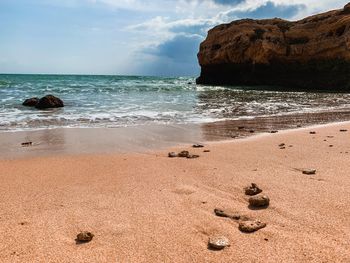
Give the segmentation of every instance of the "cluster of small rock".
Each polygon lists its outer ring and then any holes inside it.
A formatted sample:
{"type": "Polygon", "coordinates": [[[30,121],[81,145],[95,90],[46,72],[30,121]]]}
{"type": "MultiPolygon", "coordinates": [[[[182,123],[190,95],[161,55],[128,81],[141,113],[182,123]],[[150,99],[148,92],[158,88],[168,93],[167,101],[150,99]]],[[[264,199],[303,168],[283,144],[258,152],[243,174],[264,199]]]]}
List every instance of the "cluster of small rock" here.
{"type": "MultiPolygon", "coordinates": [[[[266,227],[267,225],[266,223],[258,219],[254,219],[244,215],[242,215],[238,212],[225,211],[221,209],[215,208],[214,212],[216,216],[221,217],[228,218],[238,222],[238,228],[241,232],[248,233],[252,233],[266,227]]],[[[269,206],[270,200],[267,195],[262,194],[262,190],[254,183],[244,188],[245,195],[250,196],[249,201],[249,207],[253,209],[256,208],[266,208],[269,206]]],[[[213,236],[209,238],[208,247],[211,249],[219,250],[224,248],[230,246],[229,240],[224,236],[213,236]]]]}

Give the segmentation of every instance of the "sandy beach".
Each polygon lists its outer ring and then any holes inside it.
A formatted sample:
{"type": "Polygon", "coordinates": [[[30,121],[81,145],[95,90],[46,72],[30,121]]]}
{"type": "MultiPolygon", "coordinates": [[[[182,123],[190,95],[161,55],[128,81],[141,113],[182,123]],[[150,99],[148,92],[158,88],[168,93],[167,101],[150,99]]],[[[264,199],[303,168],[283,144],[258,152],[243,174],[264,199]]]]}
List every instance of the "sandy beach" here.
{"type": "Polygon", "coordinates": [[[276,134],[263,134],[244,139],[205,143],[205,148],[195,149],[189,144],[168,149],[150,150],[137,153],[81,154],[63,154],[46,157],[25,157],[0,160],[0,187],[1,191],[0,208],[0,262],[350,262],[350,226],[349,222],[350,180],[348,169],[350,154],[350,122],[280,132],[276,134]],[[268,224],[265,228],[251,234],[246,234],[239,231],[237,222],[228,218],[217,217],[214,213],[215,208],[235,211],[242,215],[262,220],[268,224]],[[243,188],[254,181],[271,200],[268,208],[256,210],[248,208],[248,198],[244,193],[243,188]],[[219,234],[227,237],[232,245],[220,251],[208,250],[208,237],[219,234]],[[188,150],[201,156],[196,159],[168,158],[168,151],[188,150]],[[77,245],[75,238],[80,231],[91,231],[95,236],[91,242],[77,245]],[[317,169],[316,175],[304,175],[301,171],[307,168],[317,169]],[[339,131],[348,128],[348,133],[339,131]],[[278,147],[284,142],[285,148],[278,147]]]}

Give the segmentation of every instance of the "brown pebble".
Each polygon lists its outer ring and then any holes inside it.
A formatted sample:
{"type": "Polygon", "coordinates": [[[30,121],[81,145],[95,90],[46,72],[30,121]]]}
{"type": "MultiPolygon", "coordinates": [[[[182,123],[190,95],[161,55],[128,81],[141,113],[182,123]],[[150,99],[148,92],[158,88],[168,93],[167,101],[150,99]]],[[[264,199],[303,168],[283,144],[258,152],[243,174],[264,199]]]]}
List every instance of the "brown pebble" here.
{"type": "Polygon", "coordinates": [[[31,142],[23,142],[25,143],[21,143],[22,147],[27,147],[32,146],[33,143],[31,142]]]}
{"type": "Polygon", "coordinates": [[[345,129],[340,129],[340,132],[347,132],[349,130],[345,129]]]}
{"type": "Polygon", "coordinates": [[[202,152],[208,153],[212,151],[209,150],[205,150],[202,152]]]}
{"type": "Polygon", "coordinates": [[[202,148],[205,146],[201,144],[195,144],[191,146],[194,148],[202,148]]]}
{"type": "Polygon", "coordinates": [[[186,158],[191,154],[187,151],[181,151],[178,155],[178,157],[186,158]]]}
{"type": "Polygon", "coordinates": [[[316,174],[316,169],[306,169],[302,171],[302,173],[308,175],[312,175],[316,174]]]}
{"type": "Polygon", "coordinates": [[[239,226],[239,230],[245,233],[250,233],[255,232],[261,229],[266,227],[267,224],[259,220],[249,220],[247,221],[240,221],[239,226]]]}
{"type": "Polygon", "coordinates": [[[244,188],[245,194],[251,196],[252,196],[256,195],[262,192],[262,188],[261,190],[255,183],[252,183],[251,185],[244,188]]]}
{"type": "Polygon", "coordinates": [[[250,206],[255,207],[267,207],[269,205],[270,201],[269,197],[268,196],[263,194],[258,194],[260,195],[253,196],[249,198],[249,202],[250,206]]]}
{"type": "Polygon", "coordinates": [[[329,145],[329,147],[334,147],[334,145],[329,145]]]}
{"type": "Polygon", "coordinates": [[[312,134],[316,134],[316,132],[315,131],[311,131],[308,133],[312,134]]]}
{"type": "Polygon", "coordinates": [[[201,156],[193,154],[189,154],[186,158],[191,159],[199,158],[201,156]]]}
{"type": "Polygon", "coordinates": [[[280,145],[279,143],[279,147],[284,147],[285,145],[285,143],[281,143],[280,145]]]}
{"type": "Polygon", "coordinates": [[[95,234],[91,234],[93,233],[86,231],[84,231],[80,233],[77,236],[76,241],[81,242],[89,242],[93,239],[94,235],[95,234]]]}
{"type": "Polygon", "coordinates": [[[214,209],[214,212],[216,216],[220,217],[229,218],[234,220],[238,220],[241,219],[241,215],[237,212],[227,212],[221,209],[216,209],[218,208],[214,209]]]}
{"type": "Polygon", "coordinates": [[[276,130],[272,130],[274,131],[270,131],[270,133],[274,134],[279,132],[276,130]]]}
{"type": "Polygon", "coordinates": [[[209,248],[214,249],[220,250],[225,248],[226,247],[230,246],[230,242],[229,242],[228,238],[227,238],[223,236],[214,236],[209,238],[208,245],[209,248]]]}
{"type": "Polygon", "coordinates": [[[178,156],[175,152],[169,152],[168,155],[169,158],[174,158],[178,156]]]}

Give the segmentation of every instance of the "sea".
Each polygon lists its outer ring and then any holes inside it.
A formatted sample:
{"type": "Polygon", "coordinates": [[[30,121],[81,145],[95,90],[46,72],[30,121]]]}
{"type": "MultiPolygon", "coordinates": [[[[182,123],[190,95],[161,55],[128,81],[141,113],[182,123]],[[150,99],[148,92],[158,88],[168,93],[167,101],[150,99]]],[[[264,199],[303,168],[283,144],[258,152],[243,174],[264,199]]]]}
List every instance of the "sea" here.
{"type": "Polygon", "coordinates": [[[350,94],[329,92],[294,92],[264,88],[248,87],[208,86],[196,85],[194,77],[178,77],[118,76],[68,75],[30,75],[0,74],[0,131],[34,130],[63,127],[70,128],[93,128],[102,127],[111,128],[141,125],[164,124],[192,124],[216,122],[226,120],[251,119],[262,117],[280,116],[299,113],[309,113],[333,111],[350,111],[350,94]],[[62,99],[65,104],[65,108],[43,110],[22,106],[23,100],[33,97],[40,97],[51,94],[62,99]]]}

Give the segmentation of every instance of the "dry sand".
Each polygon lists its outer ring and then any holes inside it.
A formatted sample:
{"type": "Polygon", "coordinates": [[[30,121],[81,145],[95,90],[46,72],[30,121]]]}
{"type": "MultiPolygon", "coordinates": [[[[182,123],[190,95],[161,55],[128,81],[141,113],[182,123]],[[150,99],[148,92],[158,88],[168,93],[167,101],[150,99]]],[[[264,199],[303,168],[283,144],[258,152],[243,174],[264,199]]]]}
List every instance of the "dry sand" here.
{"type": "Polygon", "coordinates": [[[0,161],[0,262],[256,262],[350,262],[350,177],[349,170],[350,150],[350,122],[257,136],[231,142],[207,144],[208,153],[203,153],[203,149],[194,149],[187,147],[191,152],[201,154],[199,159],[167,158],[168,151],[186,149],[185,147],[156,152],[125,154],[65,155],[0,161]],[[240,233],[236,222],[229,219],[216,217],[213,212],[214,208],[230,209],[267,222],[267,227],[253,234],[240,233]],[[268,209],[250,210],[242,188],[252,182],[257,183],[272,200],[268,209]],[[215,234],[222,234],[229,238],[231,246],[221,251],[207,250],[208,237],[215,234]],[[96,236],[89,244],[75,244],[75,238],[78,233],[85,230],[93,232],[96,236]],[[317,168],[317,175],[303,175],[301,168],[317,168]],[[282,143],[286,143],[286,150],[277,146],[282,143]],[[308,133],[312,130],[318,131],[314,136],[308,133]],[[349,132],[339,132],[346,127],[349,132]]]}

